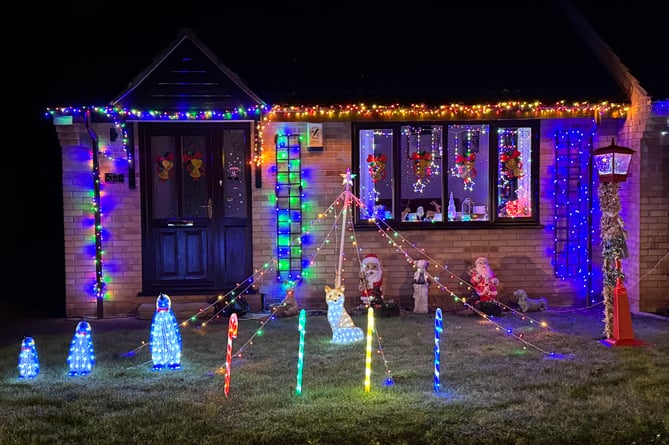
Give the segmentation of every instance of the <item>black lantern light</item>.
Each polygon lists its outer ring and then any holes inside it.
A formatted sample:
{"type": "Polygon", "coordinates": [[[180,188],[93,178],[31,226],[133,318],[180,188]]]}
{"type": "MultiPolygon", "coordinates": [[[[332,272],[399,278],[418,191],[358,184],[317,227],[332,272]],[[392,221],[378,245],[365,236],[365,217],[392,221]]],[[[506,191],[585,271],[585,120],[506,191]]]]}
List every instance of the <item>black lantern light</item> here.
{"type": "Polygon", "coordinates": [[[593,150],[594,163],[597,170],[600,182],[622,182],[626,181],[629,171],[633,150],[629,148],[616,145],[613,138],[611,145],[593,150]]]}

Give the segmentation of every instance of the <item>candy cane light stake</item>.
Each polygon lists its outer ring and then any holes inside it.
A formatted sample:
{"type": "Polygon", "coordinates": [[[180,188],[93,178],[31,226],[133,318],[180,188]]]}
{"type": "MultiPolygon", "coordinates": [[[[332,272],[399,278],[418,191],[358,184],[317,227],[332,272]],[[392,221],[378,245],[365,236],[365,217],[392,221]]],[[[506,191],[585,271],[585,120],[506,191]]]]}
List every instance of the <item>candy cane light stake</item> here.
{"type": "Polygon", "coordinates": [[[236,313],[232,313],[229,319],[228,336],[227,340],[226,363],[226,373],[225,378],[224,391],[227,398],[229,391],[231,369],[232,349],[232,339],[237,337],[238,329],[238,318],[236,313]]]}

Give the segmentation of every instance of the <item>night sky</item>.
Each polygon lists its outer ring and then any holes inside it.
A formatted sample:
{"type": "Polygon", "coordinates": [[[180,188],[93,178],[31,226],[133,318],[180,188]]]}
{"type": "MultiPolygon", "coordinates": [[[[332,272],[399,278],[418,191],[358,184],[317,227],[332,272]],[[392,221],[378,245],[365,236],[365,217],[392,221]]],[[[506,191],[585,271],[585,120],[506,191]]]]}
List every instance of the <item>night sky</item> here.
{"type": "MultiPolygon", "coordinates": [[[[37,301],[43,312],[59,316],[64,314],[64,267],[60,151],[51,122],[43,116],[47,107],[78,105],[104,105],[117,96],[139,72],[176,39],[181,28],[187,27],[267,103],[326,104],[361,102],[374,103],[452,102],[479,103],[509,99],[576,98],[595,100],[614,99],[607,93],[616,88],[611,80],[601,81],[601,65],[584,48],[574,49],[580,42],[551,1],[515,1],[452,2],[409,2],[399,8],[388,2],[306,2],[263,8],[256,2],[220,2],[204,7],[208,2],[179,2],[178,7],[159,2],[152,8],[102,2],[52,2],[20,16],[20,32],[6,43],[15,46],[4,61],[17,69],[12,73],[26,98],[21,100],[24,136],[11,138],[19,144],[20,158],[5,164],[11,173],[3,178],[19,234],[9,233],[10,249],[4,249],[8,280],[17,291],[0,296],[0,302],[24,303],[32,311],[37,301]],[[512,68],[520,57],[533,70],[512,68]],[[539,56],[547,45],[552,52],[539,56]]],[[[647,0],[576,1],[588,15],[590,21],[655,98],[669,98],[666,26],[658,9],[662,2],[647,0]],[[642,47],[633,45],[641,39],[652,43],[642,47]],[[663,45],[664,57],[658,52],[663,45]]]]}

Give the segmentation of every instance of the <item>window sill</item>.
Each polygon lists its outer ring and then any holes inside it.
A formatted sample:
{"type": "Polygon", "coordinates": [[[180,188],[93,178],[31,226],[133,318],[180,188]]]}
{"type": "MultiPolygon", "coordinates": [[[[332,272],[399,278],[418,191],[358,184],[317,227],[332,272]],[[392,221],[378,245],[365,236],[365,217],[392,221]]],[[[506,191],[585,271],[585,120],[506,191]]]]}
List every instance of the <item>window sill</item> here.
{"type": "MultiPolygon", "coordinates": [[[[382,228],[389,227],[395,230],[401,231],[412,230],[475,230],[486,229],[488,230],[522,228],[539,229],[543,229],[544,225],[533,220],[529,221],[523,221],[516,219],[508,219],[510,220],[488,221],[455,221],[409,222],[399,222],[388,220],[379,224],[382,228]]],[[[363,222],[355,223],[355,229],[360,231],[371,230],[378,230],[379,228],[374,222],[363,222]]]]}

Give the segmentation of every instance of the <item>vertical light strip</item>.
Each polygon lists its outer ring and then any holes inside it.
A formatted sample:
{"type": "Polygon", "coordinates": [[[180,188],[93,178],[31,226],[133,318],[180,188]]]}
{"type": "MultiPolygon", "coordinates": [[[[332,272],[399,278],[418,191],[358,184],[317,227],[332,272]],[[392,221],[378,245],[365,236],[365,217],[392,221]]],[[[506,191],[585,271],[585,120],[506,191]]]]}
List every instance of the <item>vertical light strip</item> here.
{"type": "Polygon", "coordinates": [[[226,373],[225,377],[224,390],[226,397],[227,397],[229,393],[231,370],[232,348],[232,340],[237,337],[238,329],[238,318],[236,313],[232,313],[229,320],[226,356],[226,373]]]}
{"type": "Polygon", "coordinates": [[[372,340],[374,329],[374,315],[373,308],[370,306],[368,309],[367,330],[366,353],[365,380],[365,392],[371,392],[371,373],[372,351],[372,340]]]}
{"type": "Polygon", "coordinates": [[[301,309],[299,315],[298,330],[300,334],[298,355],[297,372],[296,395],[301,395],[302,389],[303,364],[304,358],[304,348],[306,325],[306,313],[305,309],[301,309]]]}
{"type": "Polygon", "coordinates": [[[435,315],[434,338],[434,391],[439,394],[440,388],[440,335],[443,330],[442,317],[442,312],[441,308],[437,308],[435,315]]]}

